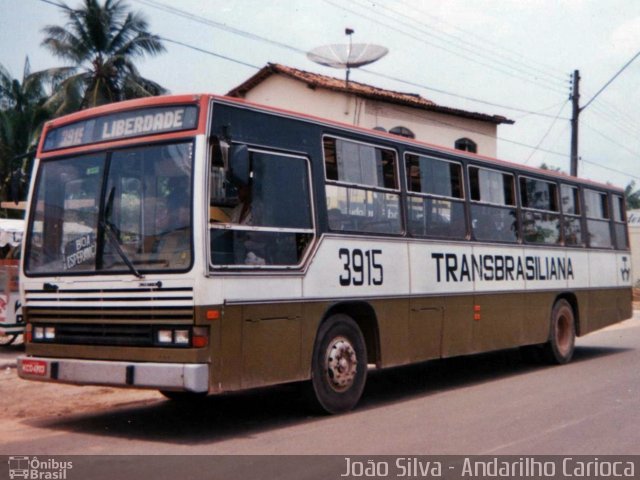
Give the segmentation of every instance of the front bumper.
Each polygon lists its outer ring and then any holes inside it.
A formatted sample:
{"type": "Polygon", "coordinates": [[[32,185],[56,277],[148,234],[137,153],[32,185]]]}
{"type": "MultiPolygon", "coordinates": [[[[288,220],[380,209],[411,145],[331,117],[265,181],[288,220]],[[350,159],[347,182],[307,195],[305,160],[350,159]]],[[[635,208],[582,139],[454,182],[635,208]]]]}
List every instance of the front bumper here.
{"type": "Polygon", "coordinates": [[[98,385],[128,387],[197,392],[208,392],[209,386],[209,371],[208,364],[145,363],[139,362],[105,361],[49,358],[21,356],[18,360],[17,370],[20,377],[24,379],[87,385],[98,385]]]}

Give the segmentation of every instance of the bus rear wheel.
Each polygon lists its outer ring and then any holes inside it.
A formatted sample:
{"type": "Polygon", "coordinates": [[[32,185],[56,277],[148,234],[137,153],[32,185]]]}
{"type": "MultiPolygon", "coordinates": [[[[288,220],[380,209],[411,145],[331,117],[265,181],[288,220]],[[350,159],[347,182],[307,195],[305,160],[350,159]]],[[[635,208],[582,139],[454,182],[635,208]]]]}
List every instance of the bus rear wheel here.
{"type": "Polygon", "coordinates": [[[353,409],[361,397],[366,382],[367,370],[367,355],[365,342],[361,330],[352,318],[343,314],[337,314],[330,317],[320,326],[314,347],[311,369],[311,382],[313,390],[312,404],[318,410],[333,414],[344,412],[353,409]]]}
{"type": "Polygon", "coordinates": [[[544,344],[543,351],[544,357],[549,363],[556,364],[565,364],[570,361],[574,353],[576,332],[575,317],[573,309],[569,303],[565,299],[560,299],[554,305],[551,315],[550,336],[548,342],[544,344]]]}

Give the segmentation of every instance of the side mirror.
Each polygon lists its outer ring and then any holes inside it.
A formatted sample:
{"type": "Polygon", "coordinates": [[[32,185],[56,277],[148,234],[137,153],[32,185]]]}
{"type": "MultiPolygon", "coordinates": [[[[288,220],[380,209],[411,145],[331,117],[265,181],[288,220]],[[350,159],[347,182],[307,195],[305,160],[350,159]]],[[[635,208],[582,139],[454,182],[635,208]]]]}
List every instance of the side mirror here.
{"type": "Polygon", "coordinates": [[[235,184],[248,185],[250,176],[250,154],[247,146],[243,144],[238,144],[230,146],[229,159],[229,179],[235,184]]]}

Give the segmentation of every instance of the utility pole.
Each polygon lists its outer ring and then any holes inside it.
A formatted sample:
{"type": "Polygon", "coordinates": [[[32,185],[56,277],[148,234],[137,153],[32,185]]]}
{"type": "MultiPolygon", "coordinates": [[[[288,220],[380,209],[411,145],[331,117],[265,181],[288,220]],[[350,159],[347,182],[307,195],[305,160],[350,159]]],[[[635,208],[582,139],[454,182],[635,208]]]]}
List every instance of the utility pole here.
{"type": "Polygon", "coordinates": [[[570,174],[577,177],[578,169],[578,138],[579,116],[581,112],[585,109],[612,83],[636,58],[640,57],[640,50],[621,68],[605,84],[584,106],[580,107],[579,102],[580,95],[579,90],[579,86],[580,80],[579,71],[575,70],[573,74],[573,85],[571,98],[572,102],[572,114],[571,125],[572,129],[571,136],[571,143],[570,174]]]}
{"type": "Polygon", "coordinates": [[[574,70],[572,85],[572,96],[571,94],[572,106],[571,133],[570,176],[578,177],[578,141],[579,119],[579,115],[581,111],[579,104],[579,100],[580,96],[579,89],[580,76],[578,70],[574,70]]]}

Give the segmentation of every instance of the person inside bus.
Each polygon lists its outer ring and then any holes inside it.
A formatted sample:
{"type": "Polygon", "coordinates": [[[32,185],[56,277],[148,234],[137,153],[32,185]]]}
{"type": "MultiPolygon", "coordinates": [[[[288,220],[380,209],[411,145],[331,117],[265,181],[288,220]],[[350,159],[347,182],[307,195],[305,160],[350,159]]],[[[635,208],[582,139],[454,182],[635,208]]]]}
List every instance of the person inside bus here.
{"type": "Polygon", "coordinates": [[[231,223],[243,225],[253,225],[252,204],[252,196],[251,183],[248,184],[238,184],[237,189],[239,202],[231,213],[230,218],[231,223]]]}
{"type": "MultiPolygon", "coordinates": [[[[264,234],[258,232],[242,231],[237,231],[234,246],[234,255],[236,264],[254,265],[265,265],[266,263],[264,234]]],[[[240,183],[236,184],[239,202],[232,211],[230,217],[230,222],[239,225],[253,226],[255,222],[253,204],[252,183],[250,179],[248,184],[240,183]]]]}
{"type": "Polygon", "coordinates": [[[156,211],[156,228],[157,238],[153,248],[154,253],[156,253],[159,261],[164,263],[171,268],[180,268],[188,265],[190,258],[189,252],[190,250],[189,208],[184,202],[178,199],[177,195],[173,195],[162,200],[158,203],[156,211]]]}

